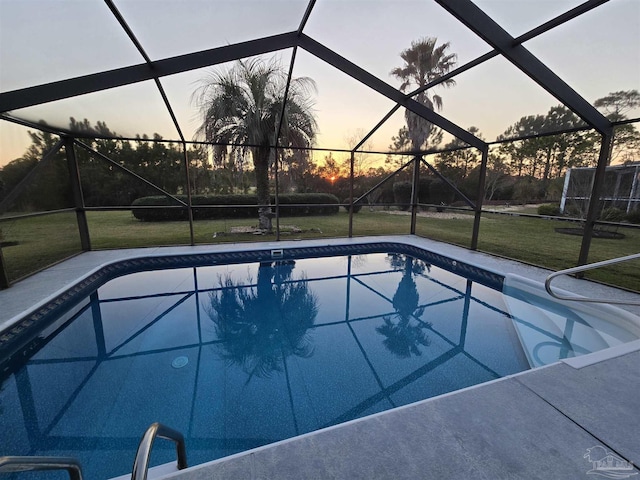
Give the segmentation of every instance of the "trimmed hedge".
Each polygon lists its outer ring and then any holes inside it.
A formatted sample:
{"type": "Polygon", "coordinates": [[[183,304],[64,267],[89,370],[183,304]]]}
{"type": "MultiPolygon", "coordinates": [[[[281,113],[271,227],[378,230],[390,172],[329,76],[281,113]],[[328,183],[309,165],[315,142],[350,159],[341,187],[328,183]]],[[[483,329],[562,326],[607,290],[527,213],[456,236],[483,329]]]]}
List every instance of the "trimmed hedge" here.
{"type": "MultiPolygon", "coordinates": [[[[361,201],[354,203],[353,208],[353,213],[358,213],[362,208],[366,201],[363,198],[361,201]]],[[[346,198],[342,203],[343,203],[343,208],[348,212],[349,212],[350,206],[350,198],[346,198]]]]}
{"type": "Polygon", "coordinates": [[[560,216],[561,214],[559,205],[551,204],[543,204],[538,206],[537,211],[538,215],[555,216],[560,216]]]}
{"type": "MultiPolygon", "coordinates": [[[[193,195],[192,200],[194,220],[233,218],[258,218],[257,195],[193,195]],[[199,206],[208,206],[220,208],[196,208],[199,206]]],[[[280,216],[299,216],[336,214],[339,210],[339,200],[335,195],[320,193],[312,193],[310,194],[293,194],[279,195],[279,204],[280,216]]],[[[175,221],[188,219],[187,209],[166,196],[149,196],[139,198],[132,202],[132,213],[139,221],[175,221]],[[149,209],[136,207],[149,207],[171,206],[171,208],[157,208],[149,209]]],[[[176,195],[176,197],[186,203],[187,199],[186,195],[176,195]]],[[[271,197],[271,206],[274,210],[275,198],[271,197]]]]}

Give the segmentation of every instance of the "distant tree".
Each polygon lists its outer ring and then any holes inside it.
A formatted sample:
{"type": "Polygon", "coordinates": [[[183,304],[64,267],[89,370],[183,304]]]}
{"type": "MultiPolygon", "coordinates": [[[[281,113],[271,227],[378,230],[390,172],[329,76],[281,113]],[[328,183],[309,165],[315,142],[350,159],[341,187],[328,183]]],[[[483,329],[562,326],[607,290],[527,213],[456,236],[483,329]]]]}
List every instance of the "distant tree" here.
{"type": "MultiPolygon", "coordinates": [[[[412,151],[411,142],[409,135],[407,126],[402,126],[399,130],[397,136],[392,137],[392,144],[388,147],[390,151],[404,152],[412,151]]],[[[424,145],[425,150],[429,150],[436,149],[443,139],[443,130],[432,125],[431,132],[424,145]]],[[[409,160],[406,156],[388,155],[384,162],[388,167],[395,170],[406,164],[409,160]]],[[[409,174],[406,170],[405,176],[409,174]]]]}
{"type": "MultiPolygon", "coordinates": [[[[402,51],[400,55],[404,62],[403,66],[392,70],[390,74],[402,81],[400,90],[404,92],[410,87],[415,88],[424,87],[430,82],[450,71],[456,65],[457,55],[446,51],[451,47],[448,41],[436,47],[437,37],[425,37],[411,43],[411,47],[402,51]]],[[[423,148],[429,138],[433,133],[433,125],[429,122],[413,112],[406,110],[405,115],[408,130],[407,135],[413,150],[417,151],[423,148]]],[[[442,108],[442,98],[438,95],[429,96],[428,92],[424,90],[414,97],[415,100],[433,110],[442,108]]],[[[445,87],[455,86],[455,81],[451,78],[439,84],[445,87]]]]}
{"type": "MultiPolygon", "coordinates": [[[[228,147],[222,145],[217,149],[251,154],[256,176],[256,186],[259,210],[259,228],[272,231],[269,182],[269,166],[282,109],[287,81],[287,74],[278,63],[268,63],[258,58],[236,62],[232,68],[225,71],[214,71],[194,94],[194,98],[201,111],[203,119],[197,133],[209,143],[235,144],[228,147]]],[[[312,108],[310,93],[315,90],[315,84],[309,77],[292,79],[285,105],[283,126],[279,143],[283,147],[310,147],[314,140],[317,127],[312,108]]]]}
{"type": "Polygon", "coordinates": [[[135,155],[136,165],[132,168],[135,172],[140,174],[157,186],[170,193],[184,192],[185,184],[184,153],[183,155],[182,148],[172,143],[161,142],[162,138],[159,134],[154,134],[152,141],[148,141],[145,136],[136,142],[135,151],[135,155]]]}
{"type": "MultiPolygon", "coordinates": [[[[391,143],[389,150],[397,152],[406,152],[412,150],[411,140],[409,137],[409,131],[406,126],[402,126],[399,130],[397,136],[392,136],[391,143]]],[[[423,145],[425,150],[432,150],[437,148],[443,140],[443,133],[442,129],[432,125],[431,128],[431,132],[428,138],[423,145]]]]}
{"type": "Polygon", "coordinates": [[[344,163],[339,161],[333,157],[332,152],[328,152],[330,153],[324,157],[324,163],[315,170],[316,174],[325,179],[333,185],[339,178],[347,178],[349,175],[348,171],[344,168],[344,163]]]}
{"type": "MultiPolygon", "coordinates": [[[[539,165],[538,150],[538,144],[532,139],[502,143],[500,147],[500,153],[507,156],[513,172],[519,177],[525,174],[531,174],[536,172],[539,165]]],[[[498,136],[498,140],[504,140],[537,134],[541,133],[544,123],[544,116],[540,115],[531,115],[520,118],[520,120],[508,128],[503,134],[498,136]]]]}
{"type": "Polygon", "coordinates": [[[614,136],[612,144],[611,153],[608,164],[615,163],[620,163],[638,161],[640,158],[640,133],[636,127],[632,124],[627,124],[614,127],[614,136]]]}
{"type": "MultiPolygon", "coordinates": [[[[461,179],[466,178],[469,172],[480,162],[481,158],[477,149],[473,148],[468,148],[461,150],[444,151],[437,156],[437,164],[442,173],[453,170],[460,172],[461,179]]],[[[464,142],[457,138],[444,145],[444,149],[452,149],[469,146],[464,142]]],[[[478,138],[483,139],[478,128],[473,125],[466,130],[478,138]]]]}
{"type": "Polygon", "coordinates": [[[237,149],[229,150],[225,147],[213,146],[213,177],[214,191],[217,193],[229,194],[230,193],[246,193],[249,189],[249,176],[250,162],[248,153],[237,149]]]}
{"type": "Polygon", "coordinates": [[[595,147],[596,137],[589,131],[580,131],[535,137],[540,134],[572,129],[578,127],[584,126],[584,122],[564,106],[560,105],[551,108],[546,115],[534,115],[523,117],[497,138],[501,140],[529,136],[534,137],[503,143],[500,148],[500,153],[507,157],[512,171],[519,177],[525,175],[530,177],[541,178],[546,186],[549,179],[560,177],[569,167],[588,165],[595,161],[595,147]]]}
{"type": "MultiPolygon", "coordinates": [[[[151,138],[145,134],[136,136],[136,140],[132,141],[119,139],[116,132],[110,130],[106,123],[99,121],[93,126],[86,118],[80,122],[71,117],[69,129],[83,133],[82,142],[121,166],[131,171],[170,194],[184,193],[186,186],[183,149],[181,145],[163,141],[162,135],[154,134],[151,138]],[[95,138],[85,137],[92,134],[97,134],[95,138]]],[[[137,198],[149,195],[158,195],[159,191],[134,176],[114,167],[103,159],[80,148],[76,149],[85,200],[86,205],[95,206],[129,205],[137,198]]]]}
{"type": "Polygon", "coordinates": [[[313,167],[311,154],[309,150],[289,149],[281,151],[280,163],[281,167],[280,172],[280,185],[281,191],[296,191],[302,193],[306,192],[307,186],[305,182],[313,167]]]}
{"type": "MultiPolygon", "coordinates": [[[[640,108],[640,92],[636,90],[613,92],[595,101],[594,106],[602,111],[611,122],[621,121],[627,118],[626,114],[631,110],[640,108]]],[[[640,155],[640,134],[634,125],[630,124],[615,126],[611,155],[608,163],[612,163],[618,159],[627,160],[636,160],[640,155]]]]}
{"type": "MultiPolygon", "coordinates": [[[[43,211],[69,207],[73,205],[67,165],[64,148],[57,152],[44,168],[40,168],[37,174],[33,176],[20,195],[11,204],[4,207],[14,211],[43,211]]],[[[35,132],[29,131],[28,134],[31,140],[31,144],[21,158],[11,161],[0,170],[0,178],[5,184],[5,196],[10,194],[31,171],[38,165],[41,160],[55,145],[59,141],[59,137],[47,132],[35,132]]]]}
{"type": "MultiPolygon", "coordinates": [[[[123,140],[103,122],[99,121],[94,125],[87,119],[80,121],[70,117],[68,130],[79,134],[80,141],[120,165],[151,182],[171,194],[184,193],[186,181],[182,146],[162,141],[162,137],[156,134],[152,137],[138,135],[135,141],[123,140]]],[[[137,178],[117,168],[112,164],[82,148],[76,147],[75,152],[78,163],[84,199],[87,206],[126,206],[140,196],[157,195],[158,191],[137,178]]],[[[73,206],[73,200],[68,167],[63,148],[38,175],[31,179],[24,192],[16,201],[16,208],[32,210],[47,210],[73,206]]],[[[29,132],[32,142],[23,156],[0,169],[0,178],[6,183],[5,195],[14,188],[58,141],[58,137],[48,132],[29,132]]],[[[198,158],[201,163],[206,161],[206,152],[191,148],[192,159],[198,158]]]]}
{"type": "MultiPolygon", "coordinates": [[[[392,144],[388,147],[390,151],[399,152],[405,152],[411,150],[411,141],[409,138],[408,128],[406,126],[402,126],[399,130],[397,136],[392,136],[391,140],[392,144]]],[[[396,170],[409,161],[409,157],[402,155],[394,155],[388,154],[385,160],[387,167],[393,170],[396,170]]],[[[407,175],[406,173],[401,173],[399,179],[407,175]]]]}
{"type": "Polygon", "coordinates": [[[508,174],[508,169],[504,161],[504,158],[498,154],[494,153],[490,153],[488,157],[488,162],[485,183],[485,200],[493,200],[497,193],[502,189],[507,186],[510,178],[508,174]]]}
{"type": "MultiPolygon", "coordinates": [[[[371,155],[357,150],[354,154],[354,177],[360,177],[365,175],[374,159],[371,155]]],[[[345,141],[349,149],[353,149],[365,136],[367,132],[363,129],[357,129],[346,134],[345,141]]],[[[370,151],[374,149],[372,141],[368,140],[361,148],[360,150],[370,151]]],[[[350,170],[350,155],[345,158],[345,170],[350,170]]]]}
{"type": "MultiPolygon", "coordinates": [[[[542,156],[542,179],[546,182],[550,175],[554,164],[561,171],[567,155],[571,146],[577,139],[564,134],[545,137],[540,137],[537,141],[539,151],[542,156]]],[[[559,105],[550,109],[545,118],[542,127],[543,131],[550,131],[566,129],[576,126],[583,123],[579,118],[564,106],[559,105]]]]}
{"type": "MultiPolygon", "coordinates": [[[[0,194],[0,201],[4,199],[29,173],[38,163],[38,158],[31,158],[26,155],[22,157],[11,161],[0,169],[0,180],[3,185],[3,190],[0,194]]],[[[12,205],[6,205],[6,209],[10,210],[14,208],[23,209],[26,207],[26,202],[20,200],[14,201],[12,205]]]]}
{"type": "Polygon", "coordinates": [[[514,185],[513,201],[514,200],[522,204],[529,203],[540,199],[544,194],[544,189],[540,180],[531,176],[524,176],[519,178],[514,185]]]}
{"type": "Polygon", "coordinates": [[[402,126],[399,130],[397,136],[392,136],[391,143],[389,150],[396,152],[410,151],[411,146],[411,141],[409,137],[409,132],[407,126],[402,126]]]}
{"type": "Polygon", "coordinates": [[[594,104],[595,107],[602,110],[609,120],[614,121],[619,121],[626,118],[626,113],[629,111],[640,107],[640,92],[637,90],[629,90],[627,91],[623,91],[611,92],[606,96],[596,100],[594,104]]]}
{"type": "Polygon", "coordinates": [[[192,192],[195,194],[201,194],[212,193],[213,183],[213,177],[206,148],[199,145],[193,145],[188,150],[187,154],[190,164],[190,177],[192,192]]]}

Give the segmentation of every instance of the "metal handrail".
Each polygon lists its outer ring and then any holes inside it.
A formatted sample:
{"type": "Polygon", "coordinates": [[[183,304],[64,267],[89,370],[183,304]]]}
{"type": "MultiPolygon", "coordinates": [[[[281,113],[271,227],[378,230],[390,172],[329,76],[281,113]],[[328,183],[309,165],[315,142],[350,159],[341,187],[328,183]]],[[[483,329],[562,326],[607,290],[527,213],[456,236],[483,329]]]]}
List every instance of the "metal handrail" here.
{"type": "Polygon", "coordinates": [[[177,454],[177,468],[180,470],[187,468],[187,463],[186,450],[184,438],[181,433],[166,426],[156,422],[149,427],[143,436],[138,447],[132,471],[131,480],[147,480],[148,466],[151,454],[151,448],[156,437],[164,438],[175,442],[177,454]]]}
{"type": "Polygon", "coordinates": [[[0,458],[0,473],[10,473],[41,470],[67,470],[70,480],[82,480],[82,476],[81,465],[77,459],[69,457],[24,456],[4,456],[0,458]]]}
{"type": "Polygon", "coordinates": [[[570,297],[554,293],[551,288],[551,281],[558,276],[570,274],[598,268],[628,261],[636,259],[640,259],[640,253],[635,254],[594,263],[580,266],[558,271],[549,275],[545,281],[545,289],[552,297],[563,300],[598,303],[620,304],[629,305],[640,305],[640,301],[620,300],[612,299],[608,298],[606,299],[575,297],[570,297]]]}

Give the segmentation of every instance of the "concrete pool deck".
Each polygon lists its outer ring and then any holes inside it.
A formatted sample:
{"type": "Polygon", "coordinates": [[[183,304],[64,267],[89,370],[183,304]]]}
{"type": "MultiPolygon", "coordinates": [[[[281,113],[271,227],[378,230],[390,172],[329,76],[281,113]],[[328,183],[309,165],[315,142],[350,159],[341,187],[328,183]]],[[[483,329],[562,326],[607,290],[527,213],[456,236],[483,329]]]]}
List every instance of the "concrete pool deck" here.
{"type": "MultiPolygon", "coordinates": [[[[636,465],[640,463],[640,405],[638,367],[640,360],[640,343],[634,342],[637,351],[578,369],[561,363],[386,412],[162,477],[181,480],[230,479],[447,479],[451,478],[498,479],[567,479],[594,478],[587,473],[595,466],[585,455],[594,451],[592,460],[599,460],[598,453],[605,451],[636,465]]],[[[629,464],[629,470],[616,472],[636,475],[639,471],[629,464]]]]}
{"type": "MultiPolygon", "coordinates": [[[[640,340],[619,347],[565,361],[410,405],[232,456],[165,476],[185,480],[224,478],[506,478],[592,478],[590,472],[603,474],[608,467],[593,465],[603,451],[635,465],[640,463],[640,340]]],[[[289,247],[301,245],[298,241],[250,243],[87,252],[52,267],[0,292],[0,330],[102,265],[119,260],[141,256],[289,247]]],[[[542,282],[551,271],[413,236],[388,236],[305,241],[305,245],[316,246],[388,241],[411,244],[497,272],[516,274],[542,282]]],[[[557,287],[585,296],[637,300],[639,295],[583,280],[564,277],[557,279],[557,287]]],[[[640,470],[617,469],[618,474],[635,476],[640,470]]],[[[620,306],[631,312],[640,315],[640,307],[620,306]]]]}

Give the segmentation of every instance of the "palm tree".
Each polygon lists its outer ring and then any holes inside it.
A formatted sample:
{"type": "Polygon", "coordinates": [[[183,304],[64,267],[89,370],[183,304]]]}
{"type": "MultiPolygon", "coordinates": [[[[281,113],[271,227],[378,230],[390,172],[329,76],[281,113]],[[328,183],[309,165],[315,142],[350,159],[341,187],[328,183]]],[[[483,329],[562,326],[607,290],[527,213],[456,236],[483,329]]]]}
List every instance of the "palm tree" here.
{"type": "Polygon", "coordinates": [[[425,308],[419,306],[419,294],[413,277],[413,273],[420,273],[431,267],[427,264],[408,255],[396,254],[389,254],[389,260],[393,268],[403,270],[403,275],[391,302],[396,312],[393,316],[397,318],[397,324],[392,320],[391,316],[383,316],[384,325],[376,327],[376,331],[385,337],[383,343],[388,350],[400,358],[408,358],[412,355],[421,356],[420,346],[429,347],[430,340],[425,331],[432,325],[419,319],[424,313],[425,308]],[[412,319],[416,320],[412,324],[412,319]]]}
{"type": "MultiPolygon", "coordinates": [[[[457,55],[446,51],[450,46],[448,41],[436,47],[437,38],[427,37],[412,42],[411,47],[402,51],[400,55],[405,64],[392,70],[390,74],[403,81],[399,89],[404,92],[410,87],[421,88],[450,71],[456,65],[457,55]]],[[[405,117],[413,150],[419,150],[428,140],[433,128],[432,124],[409,110],[405,110],[405,117]]],[[[432,110],[442,108],[442,98],[438,95],[429,96],[426,90],[419,93],[414,99],[432,110]]],[[[449,79],[439,84],[447,87],[455,85],[455,80],[449,79]]]]}
{"type": "MultiPolygon", "coordinates": [[[[217,146],[218,152],[230,150],[232,154],[240,155],[251,154],[256,176],[256,189],[259,217],[259,229],[271,231],[271,216],[269,182],[269,167],[272,149],[280,120],[287,82],[287,75],[278,63],[258,59],[238,60],[233,67],[225,71],[214,71],[194,93],[194,100],[201,110],[203,121],[196,134],[208,142],[234,145],[217,146]]],[[[303,77],[290,80],[279,143],[280,147],[310,147],[313,143],[317,126],[312,110],[311,93],[315,91],[315,84],[311,78],[303,77]]]]}
{"type": "Polygon", "coordinates": [[[313,353],[313,345],[307,332],[314,324],[318,311],[317,299],[304,276],[300,280],[291,281],[291,275],[294,267],[293,263],[278,262],[274,265],[270,262],[262,262],[259,267],[255,286],[250,287],[234,281],[230,278],[219,278],[220,289],[210,294],[210,301],[207,312],[213,322],[223,357],[231,363],[239,365],[248,376],[247,383],[255,376],[261,378],[269,378],[272,374],[283,370],[286,358],[292,355],[302,358],[309,358],[313,353]]]}

